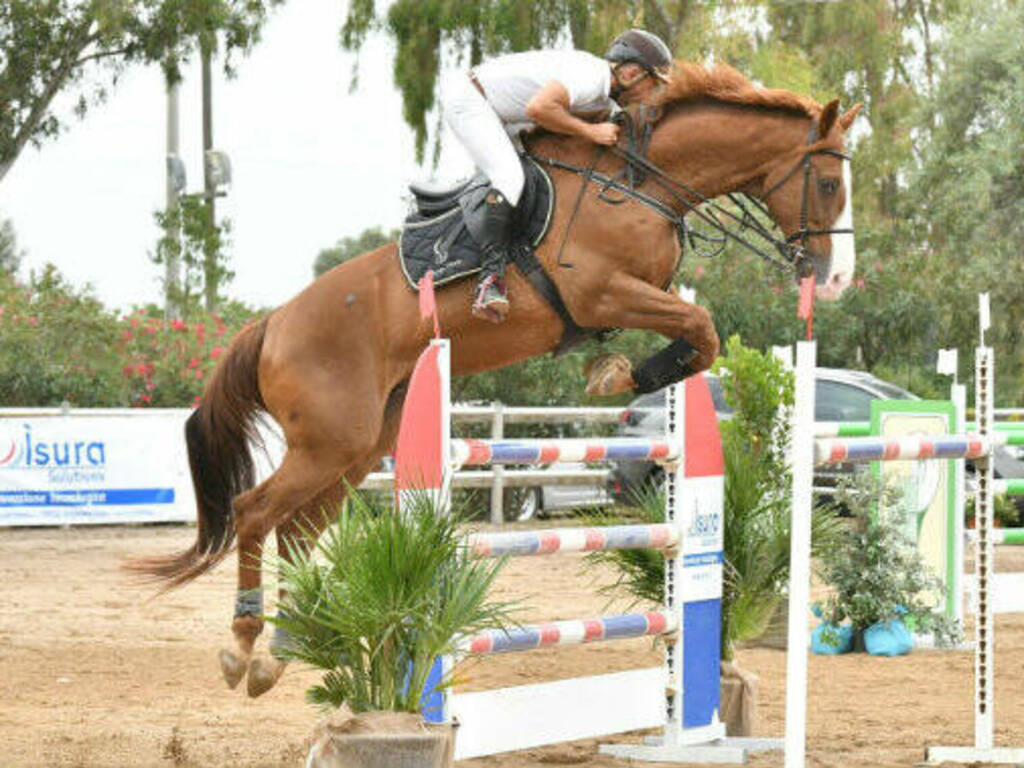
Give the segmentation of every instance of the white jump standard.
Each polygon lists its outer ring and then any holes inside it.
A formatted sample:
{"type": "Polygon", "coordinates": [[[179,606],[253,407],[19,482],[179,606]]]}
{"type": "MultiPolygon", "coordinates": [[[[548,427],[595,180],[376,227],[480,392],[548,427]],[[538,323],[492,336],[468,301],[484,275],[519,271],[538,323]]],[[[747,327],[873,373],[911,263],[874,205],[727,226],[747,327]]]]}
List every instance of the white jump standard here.
{"type": "Polygon", "coordinates": [[[994,569],[993,499],[995,491],[991,458],[992,447],[1007,441],[993,429],[993,349],[981,346],[976,352],[976,410],[978,434],[899,438],[838,438],[814,439],[814,371],[816,351],[814,342],[801,342],[797,344],[796,393],[793,422],[793,504],[789,631],[786,702],[786,768],[803,768],[805,760],[807,633],[809,577],[811,490],[814,463],[956,459],[974,459],[977,467],[975,621],[975,743],[973,747],[929,747],[926,752],[926,762],[999,763],[1024,763],[1024,748],[994,746],[993,684],[994,680],[993,619],[997,601],[1007,610],[1023,610],[1024,606],[1012,600],[1007,589],[1001,594],[994,569]]]}
{"type": "MultiPolygon", "coordinates": [[[[994,677],[995,673],[994,632],[995,603],[1000,596],[996,583],[993,525],[994,521],[994,483],[991,457],[987,456],[977,462],[975,566],[975,613],[974,630],[975,660],[974,681],[975,687],[974,746],[930,746],[926,751],[926,762],[994,763],[1015,764],[1024,762],[1024,747],[995,747],[994,742],[994,677]]],[[[994,355],[991,347],[980,347],[976,353],[976,418],[982,436],[993,436],[994,408],[994,355]]],[[[1018,604],[1017,610],[1024,608],[1018,604]]]]}

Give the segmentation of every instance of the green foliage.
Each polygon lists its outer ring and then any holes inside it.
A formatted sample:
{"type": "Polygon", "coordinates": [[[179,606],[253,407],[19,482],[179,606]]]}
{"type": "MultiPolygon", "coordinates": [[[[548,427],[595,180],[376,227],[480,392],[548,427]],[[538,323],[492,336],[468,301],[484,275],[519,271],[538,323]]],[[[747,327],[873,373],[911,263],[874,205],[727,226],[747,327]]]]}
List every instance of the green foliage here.
{"type": "MultiPolygon", "coordinates": [[[[1007,495],[995,495],[993,499],[993,507],[994,511],[993,520],[997,526],[1009,528],[1019,527],[1024,521],[1022,514],[1016,505],[1014,498],[1007,495]]],[[[965,522],[973,528],[974,524],[977,497],[972,493],[965,502],[965,522]]]]}
{"type": "Polygon", "coordinates": [[[6,0],[0,4],[0,49],[3,53],[0,74],[0,166],[0,180],[27,144],[40,145],[63,130],[66,118],[53,110],[53,99],[59,94],[79,93],[74,112],[82,116],[91,104],[104,99],[108,88],[129,64],[161,63],[169,79],[180,80],[179,66],[193,54],[201,37],[206,45],[216,48],[218,39],[225,55],[225,70],[232,73],[232,55],[249,50],[258,40],[269,9],[283,0],[27,0],[6,0]]]}
{"type": "MultiPolygon", "coordinates": [[[[737,643],[761,636],[782,600],[788,583],[791,528],[791,477],[785,462],[789,441],[788,423],[793,401],[793,378],[778,359],[743,346],[737,337],[731,337],[725,347],[726,357],[717,363],[726,401],[735,411],[732,419],[720,423],[725,463],[723,569],[723,658],[730,659],[737,643]]],[[[833,509],[818,506],[812,512],[812,554],[818,554],[832,547],[839,525],[833,509]]]]}
{"type": "Polygon", "coordinates": [[[230,219],[213,222],[209,202],[201,195],[184,195],[179,198],[179,206],[169,211],[156,211],[154,216],[163,233],[151,258],[157,265],[166,266],[170,262],[178,264],[180,282],[169,283],[165,280],[165,294],[168,306],[174,308],[174,313],[188,318],[202,312],[205,304],[207,311],[214,311],[223,299],[220,289],[235,276],[227,266],[228,257],[226,251],[230,242],[228,238],[231,228],[230,219]]]}
{"type": "Polygon", "coordinates": [[[1014,402],[1024,397],[1024,260],[1019,255],[1024,234],[1024,161],[1019,150],[1024,143],[1024,41],[1019,31],[1024,27],[1024,5],[1000,1],[966,2],[964,12],[950,25],[943,57],[943,74],[935,95],[921,112],[921,122],[932,127],[920,142],[920,164],[913,176],[903,212],[912,230],[919,232],[937,274],[928,283],[935,304],[944,308],[942,335],[949,344],[968,348],[976,344],[977,334],[974,318],[974,294],[979,291],[991,291],[994,313],[988,342],[995,346],[1000,369],[997,398],[1014,402]]]}
{"type": "Polygon", "coordinates": [[[833,547],[823,554],[820,566],[823,578],[833,591],[825,601],[821,615],[825,622],[836,625],[848,620],[857,632],[877,623],[905,619],[917,632],[934,634],[937,644],[949,644],[959,640],[959,631],[954,620],[946,616],[939,606],[944,605],[945,591],[941,582],[925,565],[915,543],[907,536],[897,492],[868,473],[859,473],[854,484],[841,486],[838,500],[854,514],[855,524],[844,529],[833,547]],[[887,511],[884,515],[876,512],[879,498],[887,511]]]}
{"type": "Polygon", "coordinates": [[[278,556],[279,580],[285,592],[277,618],[267,617],[291,635],[282,655],[324,671],[323,680],[306,691],[309,702],[328,708],[346,705],[356,712],[383,710],[417,712],[435,657],[455,652],[458,637],[508,625],[510,604],[488,601],[488,592],[504,561],[471,558],[458,529],[464,513],[440,514],[428,493],[415,497],[401,513],[352,493],[337,519],[316,542],[291,542],[288,560],[278,556]]]}
{"type": "Polygon", "coordinates": [[[342,238],[333,247],[322,249],[318,254],[313,265],[314,278],[318,277],[332,268],[353,258],[387,244],[397,242],[401,230],[395,229],[385,232],[379,228],[372,228],[363,231],[358,236],[342,238]]]}
{"type": "Polygon", "coordinates": [[[4,219],[0,225],[0,271],[10,274],[16,272],[24,256],[23,252],[18,248],[16,232],[10,219],[4,219]]]}
{"type": "Polygon", "coordinates": [[[122,318],[120,340],[117,348],[122,365],[121,372],[125,380],[127,405],[143,407],[183,407],[197,404],[216,363],[226,350],[230,338],[247,322],[254,318],[252,313],[236,313],[227,323],[221,316],[197,314],[190,323],[177,318],[168,321],[141,308],[122,318]]]}

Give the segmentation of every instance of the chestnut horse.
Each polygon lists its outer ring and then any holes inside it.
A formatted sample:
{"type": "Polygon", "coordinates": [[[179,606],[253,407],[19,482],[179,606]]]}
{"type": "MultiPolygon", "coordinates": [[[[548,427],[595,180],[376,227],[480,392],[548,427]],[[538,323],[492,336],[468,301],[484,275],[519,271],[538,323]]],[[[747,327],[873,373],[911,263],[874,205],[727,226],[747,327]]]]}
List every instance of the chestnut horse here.
{"type": "MultiPolygon", "coordinates": [[[[273,687],[285,664],[271,656],[252,654],[263,625],[260,559],[264,539],[275,530],[279,553],[305,529],[324,525],[322,510],[337,507],[347,484],[356,487],[394,446],[408,376],[432,334],[432,324],[420,318],[417,297],[405,282],[394,245],[387,245],[334,268],[268,316],[239,332],[212,377],[200,405],[187,422],[186,437],[198,507],[197,541],[189,550],[172,556],[136,560],[131,567],[175,587],[196,577],[226,557],[235,536],[238,541],[238,596],[232,628],[237,648],[220,652],[223,675],[232,688],[248,675],[247,690],[254,697],[273,687]],[[249,446],[258,412],[269,412],[285,433],[287,449],[278,470],[255,488],[249,446]]],[[[650,103],[659,113],[646,154],[652,166],[707,198],[738,191],[760,199],[785,235],[800,236],[811,256],[820,293],[834,298],[851,278],[852,263],[844,274],[833,274],[831,230],[846,202],[841,153],[857,108],[840,116],[837,101],[826,106],[785,91],[756,88],[732,68],[677,64],[673,78],[650,103]]],[[[695,351],[681,377],[710,367],[720,344],[707,311],[666,290],[681,254],[675,226],[665,215],[634,199],[614,206],[600,199],[598,186],[572,171],[553,169],[557,204],[549,234],[537,254],[576,322],[586,328],[649,329],[676,343],[683,338],[695,351]],[[575,268],[558,268],[559,257],[575,268]]],[[[554,350],[564,330],[558,315],[514,268],[507,277],[512,309],[507,321],[498,326],[471,317],[472,284],[464,281],[438,291],[437,302],[442,331],[452,339],[452,365],[456,376],[491,370],[554,350]]],[[[595,147],[578,138],[540,134],[529,143],[533,154],[589,168],[595,147]]],[[[588,392],[612,395],[634,387],[629,364],[613,357],[591,370],[588,392]]],[[[649,173],[639,189],[682,216],[695,198],[673,193],[649,173]]],[[[612,177],[624,167],[621,157],[605,152],[595,170],[612,177]]]]}

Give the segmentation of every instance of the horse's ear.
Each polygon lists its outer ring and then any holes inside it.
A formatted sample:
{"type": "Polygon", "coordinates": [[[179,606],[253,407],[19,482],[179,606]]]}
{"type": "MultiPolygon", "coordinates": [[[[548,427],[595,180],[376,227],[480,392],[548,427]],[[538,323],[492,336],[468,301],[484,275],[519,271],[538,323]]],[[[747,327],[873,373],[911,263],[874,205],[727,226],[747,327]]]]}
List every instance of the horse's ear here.
{"type": "Polygon", "coordinates": [[[853,122],[863,107],[863,103],[859,102],[838,119],[844,133],[848,131],[853,122]]]}
{"type": "Polygon", "coordinates": [[[827,136],[834,126],[838,118],[839,112],[839,100],[835,99],[827,104],[822,111],[819,119],[818,136],[823,138],[827,136]]]}

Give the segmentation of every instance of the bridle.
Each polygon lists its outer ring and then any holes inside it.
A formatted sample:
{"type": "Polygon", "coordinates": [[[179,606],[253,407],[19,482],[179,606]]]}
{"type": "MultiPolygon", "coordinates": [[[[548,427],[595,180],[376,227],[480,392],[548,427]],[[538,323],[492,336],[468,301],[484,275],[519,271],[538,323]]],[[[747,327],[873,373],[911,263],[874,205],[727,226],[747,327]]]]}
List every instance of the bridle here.
{"type": "Polygon", "coordinates": [[[651,133],[651,123],[646,123],[643,130],[637,130],[632,117],[623,111],[627,125],[627,147],[597,147],[593,161],[585,168],[553,158],[527,153],[535,160],[546,165],[575,173],[583,177],[583,183],[569,222],[570,228],[580,208],[586,186],[592,181],[601,187],[599,196],[605,203],[618,204],[631,200],[641,203],[672,223],[682,244],[689,243],[694,250],[700,250],[696,240],[714,241],[721,246],[711,255],[719,254],[729,239],[748,249],[776,268],[787,271],[794,270],[801,278],[813,274],[813,252],[807,248],[807,240],[814,235],[854,233],[852,228],[809,229],[808,224],[809,194],[812,156],[819,154],[828,154],[849,161],[849,155],[830,148],[811,148],[818,139],[817,124],[813,122],[808,137],[807,148],[791,169],[758,198],[747,194],[730,193],[726,196],[741,211],[739,215],[684,183],[674,179],[645,156],[651,133]],[[785,238],[778,237],[751,208],[772,219],[764,201],[802,168],[803,174],[800,229],[785,238]],[[684,207],[682,214],[661,200],[637,189],[647,177],[684,207]],[[625,168],[613,177],[595,170],[603,151],[608,151],[625,162],[625,168]],[[721,233],[721,238],[710,238],[692,231],[684,219],[691,214],[721,233]],[[747,239],[746,233],[756,235],[769,246],[768,251],[747,239]],[[728,220],[738,226],[735,232],[718,217],[728,220]],[[613,190],[623,196],[616,198],[609,195],[613,190]]]}
{"type": "MultiPolygon", "coordinates": [[[[826,154],[848,162],[852,159],[850,155],[831,148],[806,149],[802,157],[782,178],[761,194],[759,203],[765,204],[769,196],[783,185],[801,168],[803,169],[803,184],[800,217],[800,228],[785,239],[786,244],[791,247],[797,242],[794,265],[800,273],[801,261],[806,262],[812,254],[808,254],[807,241],[812,236],[828,234],[853,234],[854,230],[849,228],[808,229],[808,208],[810,179],[812,167],[811,159],[813,155],[826,154]]],[[[817,124],[813,122],[808,137],[808,146],[813,145],[818,139],[817,124]]],[[[808,274],[801,274],[802,278],[808,274]]]]}

